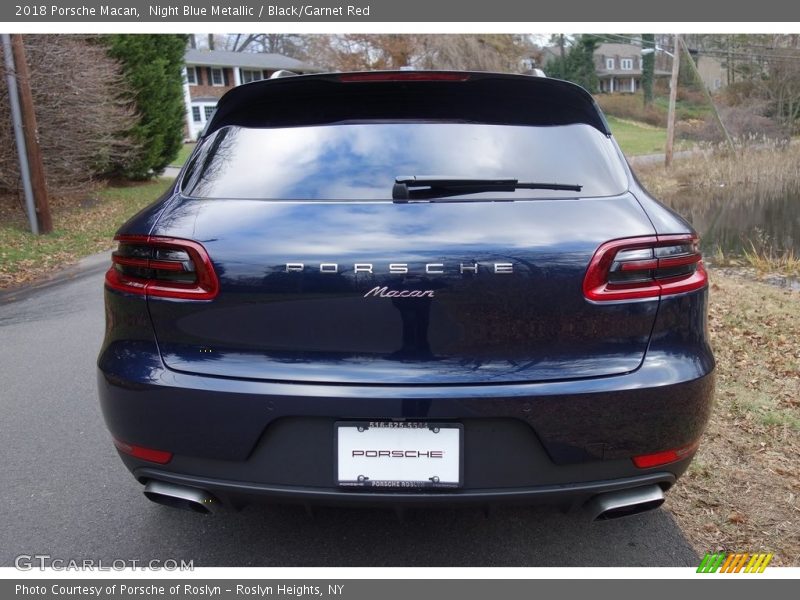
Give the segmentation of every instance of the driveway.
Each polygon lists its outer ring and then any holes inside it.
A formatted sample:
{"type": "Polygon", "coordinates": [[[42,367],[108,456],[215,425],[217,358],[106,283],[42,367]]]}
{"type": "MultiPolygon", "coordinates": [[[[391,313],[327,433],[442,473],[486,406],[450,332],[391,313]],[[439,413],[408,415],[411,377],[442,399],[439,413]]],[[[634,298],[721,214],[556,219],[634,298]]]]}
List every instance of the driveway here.
{"type": "Polygon", "coordinates": [[[0,532],[0,566],[12,566],[17,555],[39,553],[62,559],[174,559],[194,560],[195,566],[696,566],[700,561],[669,514],[663,510],[615,521],[589,524],[580,514],[563,514],[550,508],[501,508],[486,516],[480,509],[414,510],[401,520],[389,510],[321,509],[310,516],[297,506],[252,506],[241,512],[203,516],[151,504],[118,458],[105,429],[96,398],[95,361],[103,333],[102,273],[105,261],[96,256],[72,278],[44,287],[0,297],[0,444],[3,464],[0,473],[0,504],[3,516],[0,532]]]}

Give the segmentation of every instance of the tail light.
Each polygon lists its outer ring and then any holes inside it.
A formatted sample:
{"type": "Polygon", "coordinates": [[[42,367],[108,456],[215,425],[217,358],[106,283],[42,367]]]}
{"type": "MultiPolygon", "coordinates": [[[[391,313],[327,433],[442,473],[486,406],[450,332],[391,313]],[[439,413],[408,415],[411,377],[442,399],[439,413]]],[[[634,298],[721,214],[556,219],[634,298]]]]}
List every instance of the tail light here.
{"type": "Polygon", "coordinates": [[[399,72],[380,72],[350,73],[339,75],[339,81],[344,82],[360,82],[393,81],[466,81],[470,78],[469,74],[462,73],[448,72],[412,71],[403,71],[399,72]]]}
{"type": "Polygon", "coordinates": [[[184,299],[207,300],[213,299],[218,294],[219,286],[218,281],[208,254],[201,244],[189,240],[149,236],[123,236],[115,237],[119,247],[112,254],[112,266],[106,274],[106,285],[110,288],[119,291],[156,297],[184,299]]]}
{"type": "Polygon", "coordinates": [[[667,450],[651,454],[636,456],[632,458],[634,463],[637,468],[650,468],[664,465],[679,461],[692,455],[699,448],[699,440],[689,445],[674,449],[667,450]]]}
{"type": "Polygon", "coordinates": [[[113,443],[119,451],[139,459],[160,464],[166,464],[172,459],[173,455],[171,452],[147,448],[129,444],[113,438],[113,443]]]}
{"type": "Polygon", "coordinates": [[[589,300],[597,302],[657,298],[665,295],[676,294],[700,289],[707,284],[707,275],[703,265],[697,237],[693,235],[666,235],[616,240],[605,243],[598,248],[590,262],[583,284],[584,295],[589,300]]]}

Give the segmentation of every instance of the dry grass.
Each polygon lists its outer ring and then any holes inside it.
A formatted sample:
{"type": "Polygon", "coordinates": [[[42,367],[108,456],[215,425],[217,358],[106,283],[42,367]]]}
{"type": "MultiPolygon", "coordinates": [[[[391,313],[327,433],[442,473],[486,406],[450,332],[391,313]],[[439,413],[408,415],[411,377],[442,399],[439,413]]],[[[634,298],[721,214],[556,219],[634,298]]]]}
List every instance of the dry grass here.
{"type": "Polygon", "coordinates": [[[761,283],[712,271],[710,330],[717,360],[717,382],[716,405],[700,449],[688,472],[670,494],[667,506],[699,554],[712,551],[775,552],[774,565],[800,566],[800,375],[800,293],[783,290],[761,283]]]}
{"type": "Polygon", "coordinates": [[[648,107],[644,106],[642,94],[599,94],[594,97],[606,115],[648,124],[655,127],[665,128],[667,123],[667,113],[659,106],[654,104],[648,107]]]}
{"type": "Polygon", "coordinates": [[[636,168],[637,174],[650,192],[657,196],[673,192],[685,188],[711,188],[729,186],[758,186],[779,191],[800,181],[800,144],[783,144],[772,142],[755,147],[751,145],[743,145],[734,153],[707,147],[688,158],[676,159],[670,169],[665,168],[662,163],[642,165],[636,168]]]}
{"type": "Polygon", "coordinates": [[[786,250],[782,252],[778,252],[771,248],[758,248],[756,244],[751,240],[750,244],[751,248],[744,250],[744,260],[759,273],[765,273],[778,272],[796,276],[800,275],[800,258],[795,254],[793,249],[786,250]]]}

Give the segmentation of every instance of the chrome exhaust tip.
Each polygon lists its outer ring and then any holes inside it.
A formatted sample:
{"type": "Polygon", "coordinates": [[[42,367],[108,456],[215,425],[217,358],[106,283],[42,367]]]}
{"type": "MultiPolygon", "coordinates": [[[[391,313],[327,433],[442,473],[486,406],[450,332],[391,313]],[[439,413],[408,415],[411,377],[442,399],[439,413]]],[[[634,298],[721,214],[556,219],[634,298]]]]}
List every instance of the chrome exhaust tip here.
{"type": "Polygon", "coordinates": [[[210,494],[204,490],[151,479],[145,486],[144,495],[153,502],[173,508],[181,509],[203,514],[209,514],[215,511],[219,505],[218,501],[210,494]]]}
{"type": "Polygon", "coordinates": [[[665,499],[663,490],[659,485],[652,485],[604,493],[594,497],[587,503],[586,507],[592,520],[609,520],[637,514],[656,509],[662,505],[665,499]]]}

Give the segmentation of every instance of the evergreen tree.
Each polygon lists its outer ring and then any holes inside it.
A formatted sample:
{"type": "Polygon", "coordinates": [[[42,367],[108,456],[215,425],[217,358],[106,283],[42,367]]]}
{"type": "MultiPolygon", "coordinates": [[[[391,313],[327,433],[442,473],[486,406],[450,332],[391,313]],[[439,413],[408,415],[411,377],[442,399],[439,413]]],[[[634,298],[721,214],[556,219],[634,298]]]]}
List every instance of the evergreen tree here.
{"type": "Polygon", "coordinates": [[[653,90],[654,82],[655,48],[655,38],[654,34],[642,34],[642,49],[650,49],[653,51],[642,54],[642,77],[641,82],[643,93],[644,105],[648,106],[652,104],[654,96],[653,90]]]}
{"type": "Polygon", "coordinates": [[[187,36],[183,34],[160,34],[136,35],[114,34],[106,37],[110,55],[121,63],[125,80],[130,90],[139,120],[129,133],[138,146],[132,158],[121,164],[116,165],[116,173],[132,179],[145,179],[161,173],[176,156],[182,144],[185,118],[185,109],[183,97],[183,67],[187,36]]]}
{"type": "Polygon", "coordinates": [[[598,43],[597,35],[580,35],[563,58],[559,56],[550,61],[547,68],[547,76],[567,80],[582,86],[592,93],[596,93],[598,89],[598,81],[594,61],[594,52],[598,43]]]}

